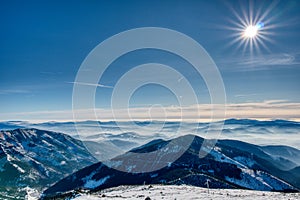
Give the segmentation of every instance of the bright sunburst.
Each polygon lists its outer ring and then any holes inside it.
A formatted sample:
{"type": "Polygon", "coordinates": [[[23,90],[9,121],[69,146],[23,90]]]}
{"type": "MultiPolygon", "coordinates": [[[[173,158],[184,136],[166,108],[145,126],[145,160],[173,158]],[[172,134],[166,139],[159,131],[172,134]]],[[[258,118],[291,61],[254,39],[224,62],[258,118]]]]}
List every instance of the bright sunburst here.
{"type": "Polygon", "coordinates": [[[273,34],[271,30],[276,26],[271,22],[275,21],[270,14],[275,5],[274,3],[270,5],[265,9],[259,8],[254,8],[250,1],[248,8],[242,8],[241,12],[238,12],[231,7],[232,12],[237,19],[229,19],[232,25],[231,27],[226,26],[226,28],[234,31],[231,37],[234,37],[228,45],[235,45],[238,49],[242,48],[243,52],[248,51],[252,54],[255,50],[259,53],[262,48],[269,50],[266,44],[268,42],[272,42],[271,38],[272,34],[273,34]]]}

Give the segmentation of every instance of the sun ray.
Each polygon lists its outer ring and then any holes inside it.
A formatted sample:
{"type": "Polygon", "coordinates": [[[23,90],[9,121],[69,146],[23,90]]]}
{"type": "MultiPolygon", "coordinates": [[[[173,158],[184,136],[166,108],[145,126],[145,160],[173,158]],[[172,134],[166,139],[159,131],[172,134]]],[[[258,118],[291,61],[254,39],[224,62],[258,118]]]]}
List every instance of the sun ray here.
{"type": "Polygon", "coordinates": [[[253,6],[252,1],[249,1],[249,5],[248,9],[250,10],[248,10],[249,16],[249,24],[254,24],[253,21],[253,6]]]}
{"type": "Polygon", "coordinates": [[[261,48],[260,47],[261,43],[259,38],[256,39],[258,40],[253,40],[254,44],[255,47],[259,55],[260,53],[261,55],[261,48]]]}

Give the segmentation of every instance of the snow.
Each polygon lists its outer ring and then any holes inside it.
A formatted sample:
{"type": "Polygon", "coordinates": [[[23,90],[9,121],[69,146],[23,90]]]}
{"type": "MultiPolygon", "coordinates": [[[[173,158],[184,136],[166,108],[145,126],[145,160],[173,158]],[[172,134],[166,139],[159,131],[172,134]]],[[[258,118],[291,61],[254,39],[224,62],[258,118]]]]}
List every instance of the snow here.
{"type": "Polygon", "coordinates": [[[14,159],[9,153],[8,155],[5,151],[7,158],[8,163],[9,162],[14,161],[14,159]]]}
{"type": "Polygon", "coordinates": [[[242,164],[237,161],[232,159],[224,154],[214,149],[215,150],[211,150],[210,153],[213,157],[214,155],[215,160],[221,162],[227,163],[234,164],[241,168],[247,168],[246,166],[242,164]]]}
{"type": "Polygon", "coordinates": [[[267,184],[271,184],[273,187],[273,189],[278,190],[287,189],[292,186],[285,182],[284,182],[276,177],[273,176],[264,172],[260,171],[258,171],[257,174],[264,179],[264,180],[267,184]]]}
{"type": "Polygon", "coordinates": [[[83,178],[82,179],[83,183],[84,181],[86,185],[89,181],[90,182],[93,183],[94,179],[93,181],[92,178],[95,174],[101,170],[102,166],[102,165],[99,167],[87,176],[83,178]]]}
{"type": "Polygon", "coordinates": [[[45,140],[44,139],[41,141],[49,147],[52,147],[52,144],[51,144],[45,140]]]}
{"type": "Polygon", "coordinates": [[[25,170],[24,170],[16,164],[12,163],[11,163],[19,172],[24,173],[25,173],[25,170]]]}
{"type": "Polygon", "coordinates": [[[26,195],[26,199],[29,200],[38,200],[40,196],[40,195],[38,191],[27,186],[25,189],[27,194],[26,195]]]}
{"type": "Polygon", "coordinates": [[[172,162],[168,162],[168,167],[171,167],[172,166],[172,162]]]}
{"type": "Polygon", "coordinates": [[[273,190],[282,190],[290,188],[292,188],[292,186],[285,182],[267,173],[260,171],[259,170],[255,172],[251,169],[241,169],[242,171],[241,175],[241,179],[237,179],[226,176],[225,179],[230,182],[233,183],[237,184],[246,188],[257,190],[264,190],[268,191],[273,190]]]}
{"type": "Polygon", "coordinates": [[[184,185],[177,186],[171,185],[155,185],[149,186],[121,186],[114,188],[110,188],[91,195],[82,194],[74,198],[76,200],[108,200],[112,199],[117,200],[122,200],[126,199],[131,200],[137,200],[144,199],[149,196],[152,199],[163,199],[167,200],[182,199],[194,199],[192,200],[201,199],[228,200],[232,199],[255,200],[287,200],[285,199],[295,200],[300,198],[300,193],[290,193],[268,192],[246,190],[230,189],[210,189],[197,187],[184,185]]]}
{"type": "Polygon", "coordinates": [[[110,176],[106,176],[106,177],[100,179],[96,181],[97,180],[92,180],[92,179],[87,181],[84,185],[85,188],[92,189],[96,188],[100,186],[105,183],[106,180],[110,178],[110,176]]]}
{"type": "Polygon", "coordinates": [[[90,195],[83,195],[85,196],[81,196],[74,199],[79,200],[98,200],[101,198],[99,197],[98,197],[90,195]]]}
{"type": "Polygon", "coordinates": [[[36,130],[28,130],[24,133],[28,132],[27,133],[28,136],[33,135],[31,136],[37,137],[36,130]]]}
{"type": "Polygon", "coordinates": [[[264,190],[268,191],[272,190],[272,187],[261,181],[254,177],[252,177],[248,174],[246,173],[242,173],[242,179],[237,179],[226,176],[225,179],[229,182],[234,183],[238,185],[243,186],[243,187],[255,190],[264,190]]]}

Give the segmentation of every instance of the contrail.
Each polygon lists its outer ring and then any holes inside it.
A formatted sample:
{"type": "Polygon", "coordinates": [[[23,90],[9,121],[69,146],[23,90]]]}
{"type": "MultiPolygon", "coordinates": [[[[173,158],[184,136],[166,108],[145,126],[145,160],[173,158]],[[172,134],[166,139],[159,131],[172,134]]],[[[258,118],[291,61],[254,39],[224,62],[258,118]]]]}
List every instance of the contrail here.
{"type": "Polygon", "coordinates": [[[81,82],[68,82],[66,83],[77,84],[82,85],[93,86],[105,88],[112,88],[114,87],[100,84],[87,83],[81,82]]]}

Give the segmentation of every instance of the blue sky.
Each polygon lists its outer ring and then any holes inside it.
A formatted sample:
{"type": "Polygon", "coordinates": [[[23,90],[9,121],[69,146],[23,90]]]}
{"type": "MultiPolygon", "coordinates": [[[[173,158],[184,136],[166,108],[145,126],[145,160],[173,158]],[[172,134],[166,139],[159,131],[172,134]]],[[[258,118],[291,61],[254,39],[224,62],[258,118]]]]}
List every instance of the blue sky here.
{"type": "MultiPolygon", "coordinates": [[[[249,103],[264,103],[276,100],[283,100],[290,103],[300,103],[299,87],[300,83],[300,2],[291,0],[274,2],[270,1],[251,1],[251,11],[256,15],[267,13],[264,21],[266,32],[265,47],[258,45],[259,50],[255,48],[251,51],[249,46],[238,47],[238,43],[230,44],[236,39],[238,19],[234,12],[243,19],[250,15],[243,16],[243,11],[249,10],[249,1],[173,1],[169,0],[157,1],[43,1],[0,1],[0,22],[1,26],[0,39],[0,120],[29,119],[27,112],[36,112],[34,119],[40,118],[37,113],[68,111],[72,109],[72,89],[76,74],[81,64],[90,51],[97,45],[109,37],[129,29],[143,27],[162,27],[172,29],[183,33],[194,39],[203,46],[213,59],[217,65],[224,81],[228,104],[235,105],[241,105],[249,103]]],[[[196,75],[187,62],[172,54],[156,50],[142,50],[130,53],[117,59],[110,67],[101,80],[101,84],[113,86],[124,73],[136,65],[151,62],[163,63],[178,69],[186,76],[193,86],[199,99],[199,103],[209,104],[209,96],[204,83],[200,76],[196,75]]],[[[146,104],[160,104],[164,106],[171,106],[177,104],[176,98],[165,88],[155,85],[149,85],[143,87],[135,93],[130,101],[132,107],[140,107],[146,104]]],[[[96,104],[97,108],[110,108],[110,98],[113,88],[97,88],[96,104]]]]}

